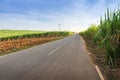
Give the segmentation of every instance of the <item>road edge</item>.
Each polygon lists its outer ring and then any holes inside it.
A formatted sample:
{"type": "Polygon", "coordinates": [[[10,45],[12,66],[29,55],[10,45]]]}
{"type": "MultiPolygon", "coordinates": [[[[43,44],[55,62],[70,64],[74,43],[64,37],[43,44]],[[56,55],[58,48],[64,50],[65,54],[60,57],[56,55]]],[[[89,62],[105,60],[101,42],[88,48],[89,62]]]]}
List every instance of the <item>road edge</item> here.
{"type": "Polygon", "coordinates": [[[98,65],[96,65],[90,55],[93,54],[87,49],[86,42],[82,36],[80,35],[79,34],[81,41],[82,39],[82,43],[85,45],[82,47],[86,52],[87,53],[88,53],[89,58],[90,56],[91,61],[95,68],[101,80],[106,80],[104,76],[103,75],[103,74],[98,65]]]}

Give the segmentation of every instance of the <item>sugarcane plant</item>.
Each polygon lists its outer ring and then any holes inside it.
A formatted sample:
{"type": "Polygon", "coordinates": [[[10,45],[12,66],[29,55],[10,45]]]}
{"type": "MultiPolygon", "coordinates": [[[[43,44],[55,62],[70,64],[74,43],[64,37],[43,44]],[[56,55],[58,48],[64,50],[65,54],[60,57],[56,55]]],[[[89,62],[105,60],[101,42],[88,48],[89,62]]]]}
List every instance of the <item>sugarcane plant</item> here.
{"type": "Polygon", "coordinates": [[[116,66],[120,65],[119,61],[120,63],[120,11],[119,7],[116,11],[115,9],[112,13],[108,8],[107,11],[105,14],[105,18],[103,20],[101,17],[100,23],[96,37],[98,44],[99,45],[103,47],[104,49],[105,47],[105,50],[106,60],[108,64],[113,66],[114,65],[118,65],[116,66]]]}

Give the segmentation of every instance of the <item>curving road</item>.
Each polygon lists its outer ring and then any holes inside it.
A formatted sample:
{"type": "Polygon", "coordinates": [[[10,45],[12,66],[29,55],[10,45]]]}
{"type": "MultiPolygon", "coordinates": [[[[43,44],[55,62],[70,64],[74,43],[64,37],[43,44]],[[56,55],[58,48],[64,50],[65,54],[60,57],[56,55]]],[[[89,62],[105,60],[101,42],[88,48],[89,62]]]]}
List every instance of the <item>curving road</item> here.
{"type": "Polygon", "coordinates": [[[41,45],[36,46],[29,49],[24,50],[16,52],[15,52],[11,54],[3,56],[0,56],[0,80],[100,80],[100,79],[96,70],[86,51],[85,50],[83,41],[77,33],[76,35],[70,36],[63,39],[51,42],[41,45]]]}

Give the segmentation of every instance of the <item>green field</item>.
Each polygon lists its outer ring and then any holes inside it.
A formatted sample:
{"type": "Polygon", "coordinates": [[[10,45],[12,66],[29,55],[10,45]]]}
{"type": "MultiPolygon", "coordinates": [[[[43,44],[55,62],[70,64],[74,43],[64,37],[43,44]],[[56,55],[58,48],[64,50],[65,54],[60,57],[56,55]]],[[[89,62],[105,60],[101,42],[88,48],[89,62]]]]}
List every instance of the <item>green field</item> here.
{"type": "Polygon", "coordinates": [[[22,30],[0,30],[0,41],[12,40],[17,39],[30,38],[34,38],[47,37],[53,37],[66,36],[74,34],[72,33],[74,32],[60,31],[53,31],[49,32],[45,31],[36,31],[22,30]]]}
{"type": "Polygon", "coordinates": [[[24,30],[0,30],[0,38],[4,37],[17,36],[28,34],[33,34],[44,33],[46,31],[36,31],[24,30]]]}

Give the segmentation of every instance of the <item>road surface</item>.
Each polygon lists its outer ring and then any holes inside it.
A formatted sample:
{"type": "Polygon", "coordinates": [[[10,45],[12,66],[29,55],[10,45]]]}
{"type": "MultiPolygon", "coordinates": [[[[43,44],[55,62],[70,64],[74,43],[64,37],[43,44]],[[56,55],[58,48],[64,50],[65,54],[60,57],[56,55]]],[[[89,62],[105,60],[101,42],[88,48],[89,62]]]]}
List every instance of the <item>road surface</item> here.
{"type": "Polygon", "coordinates": [[[13,53],[8,55],[2,56],[0,56],[0,80],[100,80],[99,76],[95,68],[90,59],[88,54],[85,50],[84,45],[84,43],[78,34],[59,40],[51,42],[41,45],[36,46],[28,49],[16,52],[13,53]]]}

